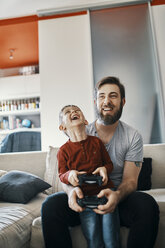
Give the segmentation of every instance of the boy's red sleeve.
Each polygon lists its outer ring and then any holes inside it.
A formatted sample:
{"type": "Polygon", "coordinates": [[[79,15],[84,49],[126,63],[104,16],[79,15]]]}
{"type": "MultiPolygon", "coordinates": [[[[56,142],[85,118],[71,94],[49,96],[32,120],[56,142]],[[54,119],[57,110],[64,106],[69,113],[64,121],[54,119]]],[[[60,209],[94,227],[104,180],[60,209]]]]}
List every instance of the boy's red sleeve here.
{"type": "Polygon", "coordinates": [[[101,152],[102,156],[102,161],[104,161],[103,167],[104,166],[105,166],[107,170],[107,173],[110,174],[112,172],[113,168],[113,164],[109,155],[104,145],[100,139],[101,152]]]}
{"type": "Polygon", "coordinates": [[[62,182],[66,184],[69,184],[68,179],[68,178],[70,171],[67,165],[68,156],[67,155],[61,148],[58,151],[57,155],[58,163],[58,169],[59,177],[61,181],[62,182]]]}

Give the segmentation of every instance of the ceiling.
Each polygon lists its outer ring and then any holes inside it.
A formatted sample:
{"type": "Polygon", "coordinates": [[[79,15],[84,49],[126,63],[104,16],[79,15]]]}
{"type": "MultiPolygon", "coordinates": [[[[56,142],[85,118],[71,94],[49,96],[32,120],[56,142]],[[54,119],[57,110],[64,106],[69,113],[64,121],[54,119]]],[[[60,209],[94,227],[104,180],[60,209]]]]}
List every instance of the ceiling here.
{"type": "MultiPolygon", "coordinates": [[[[120,0],[29,0],[27,0],[0,0],[0,19],[5,19],[9,18],[25,16],[32,15],[36,15],[38,10],[49,9],[69,8],[77,5],[81,5],[96,4],[100,4],[101,2],[104,4],[112,2],[116,2],[120,0]]],[[[159,4],[165,4],[165,0],[150,0],[152,5],[159,4]]],[[[121,0],[119,1],[122,2],[130,2],[134,0],[121,0]]],[[[139,2],[143,0],[141,0],[136,0],[136,2],[139,2]]]]}

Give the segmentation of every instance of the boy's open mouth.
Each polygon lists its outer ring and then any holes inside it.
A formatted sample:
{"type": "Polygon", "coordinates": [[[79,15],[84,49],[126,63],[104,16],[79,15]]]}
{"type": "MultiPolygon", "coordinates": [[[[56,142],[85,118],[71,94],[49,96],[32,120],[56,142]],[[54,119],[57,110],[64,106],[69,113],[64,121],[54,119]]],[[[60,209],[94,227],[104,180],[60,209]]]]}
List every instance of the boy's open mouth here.
{"type": "Polygon", "coordinates": [[[79,116],[77,115],[75,115],[71,117],[71,120],[75,120],[79,119],[79,116]]]}

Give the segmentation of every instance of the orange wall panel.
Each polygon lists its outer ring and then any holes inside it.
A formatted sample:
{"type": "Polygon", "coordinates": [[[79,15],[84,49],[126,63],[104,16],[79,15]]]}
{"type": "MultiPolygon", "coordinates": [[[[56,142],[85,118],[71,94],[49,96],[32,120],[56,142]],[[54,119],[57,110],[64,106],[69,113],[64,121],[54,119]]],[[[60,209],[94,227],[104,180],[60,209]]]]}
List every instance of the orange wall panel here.
{"type": "Polygon", "coordinates": [[[15,18],[3,20],[0,21],[0,69],[19,67],[25,66],[36,65],[39,63],[38,40],[38,17],[36,16],[31,16],[27,17],[15,18]],[[10,49],[14,49],[13,56],[13,60],[9,59],[10,53],[10,49]]]}
{"type": "Polygon", "coordinates": [[[160,5],[165,4],[165,0],[153,0],[151,3],[151,5],[160,5]]]}

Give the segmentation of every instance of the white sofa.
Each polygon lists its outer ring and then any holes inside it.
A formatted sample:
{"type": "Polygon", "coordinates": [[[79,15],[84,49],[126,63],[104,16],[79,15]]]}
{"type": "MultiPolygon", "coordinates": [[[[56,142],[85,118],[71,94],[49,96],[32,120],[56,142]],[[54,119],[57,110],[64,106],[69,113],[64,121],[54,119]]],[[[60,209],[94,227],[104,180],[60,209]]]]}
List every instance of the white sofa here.
{"type": "MultiPolygon", "coordinates": [[[[42,234],[40,213],[42,201],[48,196],[42,193],[40,193],[28,203],[24,204],[0,202],[0,247],[7,248],[44,248],[43,238],[42,234]]],[[[19,170],[32,173],[44,179],[50,183],[50,180],[54,180],[54,184],[52,189],[57,190],[61,189],[59,182],[57,179],[57,168],[56,169],[55,175],[49,174],[53,168],[45,167],[51,164],[57,167],[56,155],[58,149],[53,148],[54,157],[52,159],[52,153],[40,152],[13,153],[7,154],[0,154],[0,170],[4,170],[8,171],[13,170],[19,170]],[[56,175],[56,180],[53,179],[56,175]]],[[[146,192],[154,197],[159,204],[160,212],[160,219],[159,230],[155,248],[165,248],[165,174],[165,144],[157,144],[153,145],[144,145],[144,157],[152,157],[152,189],[147,191],[146,192]]],[[[81,227],[79,226],[70,229],[73,242],[73,248],[82,248],[86,247],[86,243],[81,231],[81,227]]],[[[122,227],[121,230],[122,248],[126,248],[126,243],[128,232],[127,228],[122,227]]],[[[52,193],[51,189],[46,192],[52,193]]]]}

